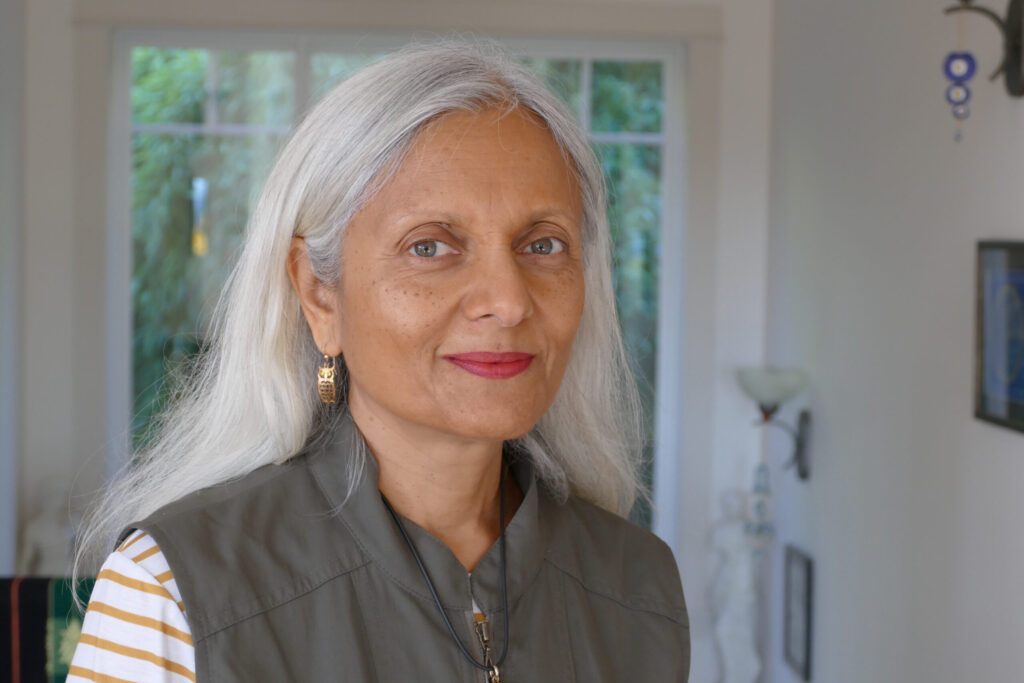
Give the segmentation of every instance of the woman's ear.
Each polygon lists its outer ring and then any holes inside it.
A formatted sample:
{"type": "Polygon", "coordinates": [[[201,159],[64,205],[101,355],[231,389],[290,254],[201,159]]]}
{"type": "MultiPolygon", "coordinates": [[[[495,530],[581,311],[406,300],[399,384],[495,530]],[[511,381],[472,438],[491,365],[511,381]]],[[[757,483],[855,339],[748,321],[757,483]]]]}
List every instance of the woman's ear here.
{"type": "Polygon", "coordinates": [[[337,342],[339,317],[338,300],[333,290],[318,279],[312,269],[305,240],[301,237],[292,237],[287,262],[287,271],[293,287],[300,301],[301,308],[313,335],[315,342],[322,353],[332,356],[340,355],[342,350],[337,342]]]}

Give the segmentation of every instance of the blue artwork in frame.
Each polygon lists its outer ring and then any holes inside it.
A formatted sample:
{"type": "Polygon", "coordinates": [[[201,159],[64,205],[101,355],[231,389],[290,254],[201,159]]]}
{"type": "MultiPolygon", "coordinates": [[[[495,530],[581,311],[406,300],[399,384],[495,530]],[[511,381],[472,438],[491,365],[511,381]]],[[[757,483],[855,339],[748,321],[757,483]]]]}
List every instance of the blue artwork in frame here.
{"type": "Polygon", "coordinates": [[[1024,432],[1024,241],[979,241],[977,247],[976,272],[975,377],[975,416],[980,419],[1024,432]]]}

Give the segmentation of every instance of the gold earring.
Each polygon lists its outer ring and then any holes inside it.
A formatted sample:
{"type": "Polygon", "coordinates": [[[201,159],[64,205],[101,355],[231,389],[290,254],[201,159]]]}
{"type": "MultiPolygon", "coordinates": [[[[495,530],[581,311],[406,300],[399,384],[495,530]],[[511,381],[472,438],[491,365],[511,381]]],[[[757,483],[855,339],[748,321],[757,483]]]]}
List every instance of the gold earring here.
{"type": "Polygon", "coordinates": [[[322,403],[327,404],[336,404],[336,363],[335,358],[324,354],[323,359],[319,368],[317,384],[319,396],[322,403]]]}

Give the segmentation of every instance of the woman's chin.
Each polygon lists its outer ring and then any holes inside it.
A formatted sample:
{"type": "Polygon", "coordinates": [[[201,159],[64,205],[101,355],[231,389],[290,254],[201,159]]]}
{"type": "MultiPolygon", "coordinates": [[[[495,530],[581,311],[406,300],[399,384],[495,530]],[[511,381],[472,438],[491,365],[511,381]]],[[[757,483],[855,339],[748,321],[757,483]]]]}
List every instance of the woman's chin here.
{"type": "Polygon", "coordinates": [[[468,438],[506,440],[517,438],[531,430],[539,418],[529,411],[523,411],[506,402],[501,402],[488,409],[488,406],[478,403],[467,405],[465,411],[458,411],[449,419],[450,430],[468,438]]]}

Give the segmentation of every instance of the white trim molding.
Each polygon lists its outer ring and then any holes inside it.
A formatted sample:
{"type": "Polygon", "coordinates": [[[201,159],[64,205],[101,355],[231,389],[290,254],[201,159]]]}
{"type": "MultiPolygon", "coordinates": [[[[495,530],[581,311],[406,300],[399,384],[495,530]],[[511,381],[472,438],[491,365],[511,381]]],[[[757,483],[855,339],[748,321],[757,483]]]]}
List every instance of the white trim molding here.
{"type": "Polygon", "coordinates": [[[23,32],[24,23],[23,0],[0,3],[0,92],[5,93],[0,99],[0,575],[11,575],[15,572],[18,534],[17,524],[20,438],[20,405],[21,387],[20,338],[22,331],[20,316],[22,234],[22,128],[24,55],[23,32]]]}

